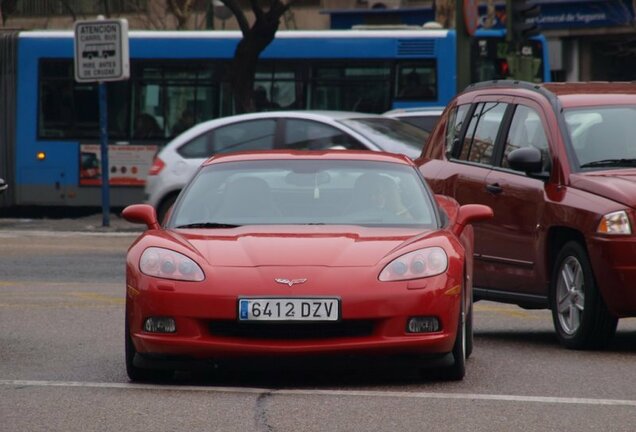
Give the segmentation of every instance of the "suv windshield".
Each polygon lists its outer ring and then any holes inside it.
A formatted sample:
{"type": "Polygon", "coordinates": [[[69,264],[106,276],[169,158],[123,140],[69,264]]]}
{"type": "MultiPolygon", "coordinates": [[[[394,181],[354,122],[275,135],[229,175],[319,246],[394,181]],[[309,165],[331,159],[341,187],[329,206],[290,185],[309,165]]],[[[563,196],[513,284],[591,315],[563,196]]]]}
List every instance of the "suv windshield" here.
{"type": "Polygon", "coordinates": [[[636,136],[636,106],[607,106],[605,107],[588,107],[581,109],[569,109],[565,111],[565,118],[572,145],[580,168],[632,167],[636,166],[636,146],[633,145],[633,141],[636,136]]]}

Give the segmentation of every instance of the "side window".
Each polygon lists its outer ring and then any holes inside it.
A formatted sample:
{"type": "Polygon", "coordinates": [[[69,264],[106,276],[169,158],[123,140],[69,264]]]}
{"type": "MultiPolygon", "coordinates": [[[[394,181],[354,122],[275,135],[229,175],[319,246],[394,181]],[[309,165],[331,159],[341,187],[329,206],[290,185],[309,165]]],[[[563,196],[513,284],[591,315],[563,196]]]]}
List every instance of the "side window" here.
{"type": "Polygon", "coordinates": [[[446,138],[446,153],[449,154],[453,151],[456,139],[458,139],[468,112],[471,105],[467,104],[458,107],[450,113],[449,120],[447,125],[446,138]]]}
{"type": "Polygon", "coordinates": [[[545,131],[540,117],[536,111],[531,108],[520,105],[516,107],[510,127],[504,150],[504,156],[501,163],[502,167],[509,168],[507,157],[510,152],[519,148],[531,146],[540,150],[543,156],[544,166],[546,169],[550,162],[550,158],[548,148],[548,142],[545,131]]]}
{"type": "Polygon", "coordinates": [[[332,126],[313,121],[296,119],[289,119],[285,121],[285,136],[283,146],[287,148],[307,150],[319,150],[332,148],[351,149],[364,149],[365,147],[352,137],[332,126]]]}
{"type": "Polygon", "coordinates": [[[265,119],[261,120],[256,120],[246,121],[220,127],[216,129],[212,132],[212,150],[216,153],[221,153],[234,151],[253,150],[263,150],[272,149],[274,145],[274,137],[276,126],[276,120],[270,119],[265,119]]]}
{"type": "Polygon", "coordinates": [[[201,135],[182,145],[177,151],[182,157],[187,158],[206,158],[212,156],[212,151],[209,145],[210,133],[206,133],[201,135]]]}
{"type": "MultiPolygon", "coordinates": [[[[498,132],[508,105],[506,103],[494,102],[482,103],[482,110],[477,109],[471,120],[471,126],[476,122],[473,136],[467,149],[466,141],[462,150],[462,159],[478,163],[487,164],[491,163],[494,148],[498,132]]],[[[465,141],[469,139],[468,133],[465,141]]],[[[470,126],[469,131],[473,129],[470,126]]]]}

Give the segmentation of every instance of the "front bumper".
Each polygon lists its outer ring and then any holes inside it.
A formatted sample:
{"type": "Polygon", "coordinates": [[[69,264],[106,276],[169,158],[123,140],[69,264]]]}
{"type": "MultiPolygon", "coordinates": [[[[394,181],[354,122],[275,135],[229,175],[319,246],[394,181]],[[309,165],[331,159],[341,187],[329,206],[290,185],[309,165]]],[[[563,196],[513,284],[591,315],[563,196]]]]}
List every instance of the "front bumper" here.
{"type": "Polygon", "coordinates": [[[588,245],[588,251],[598,287],[610,311],[618,317],[636,316],[636,239],[632,237],[596,237],[591,239],[588,245]]]}
{"type": "Polygon", "coordinates": [[[320,278],[310,276],[310,280],[322,280],[322,284],[307,284],[292,287],[251,283],[236,283],[238,287],[224,288],[222,294],[214,283],[190,283],[162,280],[146,277],[128,281],[127,310],[133,342],[138,353],[149,356],[174,356],[199,360],[252,356],[370,354],[444,354],[451,351],[455,340],[461,299],[460,283],[446,274],[416,282],[393,282],[383,283],[368,275],[368,269],[350,271],[346,289],[325,288],[335,286],[323,269],[305,269],[298,274],[323,273],[320,278]],[[281,323],[237,322],[237,301],[240,296],[340,297],[341,321],[336,323],[281,323]],[[144,320],[150,316],[173,317],[178,331],[172,334],[150,333],[142,330],[144,320]],[[417,316],[437,317],[441,328],[437,332],[414,334],[406,332],[408,318],[417,316]],[[354,280],[360,280],[360,284],[351,284],[354,280]],[[355,273],[360,273],[360,278],[356,279],[355,273]],[[254,286],[248,289],[239,286],[254,286]]]}

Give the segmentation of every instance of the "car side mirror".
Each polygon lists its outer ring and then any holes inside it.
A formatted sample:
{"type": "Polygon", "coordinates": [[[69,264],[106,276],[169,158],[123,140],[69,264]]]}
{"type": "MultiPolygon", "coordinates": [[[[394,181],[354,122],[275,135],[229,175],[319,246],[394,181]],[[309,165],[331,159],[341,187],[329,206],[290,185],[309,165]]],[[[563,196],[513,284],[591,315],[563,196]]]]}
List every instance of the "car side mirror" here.
{"type": "Polygon", "coordinates": [[[530,174],[537,174],[543,172],[543,157],[539,149],[529,146],[528,147],[524,147],[514,150],[507,155],[507,160],[509,165],[513,170],[520,171],[530,174]]]}
{"type": "Polygon", "coordinates": [[[0,178],[0,194],[7,190],[8,186],[4,179],[0,178]]]}
{"type": "Polygon", "coordinates": [[[155,208],[147,204],[136,204],[125,207],[121,215],[127,220],[132,223],[143,223],[150,229],[159,229],[160,227],[155,208]]]}
{"type": "Polygon", "coordinates": [[[458,212],[453,230],[456,236],[460,236],[466,226],[472,223],[493,218],[494,214],[492,209],[488,206],[479,204],[468,204],[460,207],[458,212]]]}

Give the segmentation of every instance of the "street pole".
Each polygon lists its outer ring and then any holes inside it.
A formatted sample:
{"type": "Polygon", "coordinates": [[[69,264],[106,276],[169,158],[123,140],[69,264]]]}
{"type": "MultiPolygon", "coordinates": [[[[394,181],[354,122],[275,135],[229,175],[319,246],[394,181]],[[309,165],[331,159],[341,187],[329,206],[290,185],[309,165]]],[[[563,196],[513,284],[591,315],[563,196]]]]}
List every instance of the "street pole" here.
{"type": "Polygon", "coordinates": [[[456,50],[457,56],[456,60],[457,64],[457,91],[458,93],[464,90],[471,82],[470,48],[470,40],[464,18],[464,0],[455,0],[455,17],[456,43],[457,48],[456,50]]]}
{"type": "Polygon", "coordinates": [[[109,200],[109,172],[108,149],[108,137],[107,104],[107,95],[106,82],[100,81],[98,85],[99,97],[99,119],[100,141],[101,158],[102,200],[103,226],[108,228],[109,224],[110,205],[109,200]]]}

